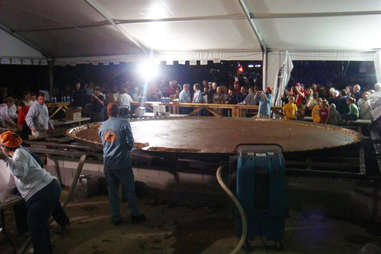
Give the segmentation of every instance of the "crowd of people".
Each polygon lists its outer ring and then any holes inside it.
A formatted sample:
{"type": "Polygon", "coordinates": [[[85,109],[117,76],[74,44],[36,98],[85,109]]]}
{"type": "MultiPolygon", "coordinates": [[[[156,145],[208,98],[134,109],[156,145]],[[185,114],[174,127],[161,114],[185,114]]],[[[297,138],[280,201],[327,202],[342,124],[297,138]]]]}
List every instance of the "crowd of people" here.
{"type": "MultiPolygon", "coordinates": [[[[233,82],[231,86],[219,85],[215,82],[204,81],[192,85],[187,83],[181,85],[174,79],[165,84],[151,84],[146,88],[129,84],[123,84],[119,86],[103,86],[103,87],[76,82],[72,92],[67,98],[71,108],[82,111],[82,115],[91,117],[91,121],[107,121],[106,107],[110,102],[116,103],[120,108],[120,116],[127,116],[132,110],[131,102],[148,101],[159,101],[164,97],[184,103],[237,104],[250,105],[258,105],[258,111],[255,115],[260,118],[272,118],[273,91],[271,86],[267,86],[264,90],[254,87],[241,86],[238,80],[233,82]]],[[[307,86],[301,83],[297,83],[286,88],[282,100],[282,108],[281,113],[284,118],[290,120],[302,120],[311,116],[313,122],[320,123],[338,124],[359,119],[371,119],[368,102],[368,97],[376,91],[380,91],[381,84],[377,83],[373,89],[363,89],[359,84],[349,85],[340,90],[331,85],[325,86],[314,84],[307,86]]],[[[0,125],[5,128],[17,129],[24,139],[30,134],[38,136],[43,135],[54,128],[50,121],[47,107],[45,103],[46,94],[42,93],[33,96],[30,92],[25,92],[23,98],[15,99],[11,97],[5,97],[0,105],[0,125]]],[[[180,113],[189,113],[189,108],[180,108],[180,113]]],[[[228,115],[228,112],[224,111],[224,115],[228,115]]]]}
{"type": "Polygon", "coordinates": [[[284,104],[283,111],[286,119],[293,120],[303,120],[307,116],[311,116],[314,123],[321,123],[338,124],[359,119],[371,120],[371,112],[368,100],[370,96],[376,92],[381,91],[381,84],[377,82],[374,86],[374,89],[362,89],[359,84],[345,86],[345,89],[339,90],[332,86],[326,87],[320,86],[316,83],[306,88],[302,83],[298,83],[285,90],[282,100],[284,104]]]}
{"type": "Polygon", "coordinates": [[[45,99],[46,97],[44,93],[40,93],[34,97],[28,91],[23,98],[16,100],[12,97],[5,97],[5,103],[0,104],[0,123],[3,128],[16,130],[24,139],[29,135],[38,136],[42,136],[46,135],[48,131],[54,129],[54,128],[50,121],[48,109],[45,103],[45,99]]]}

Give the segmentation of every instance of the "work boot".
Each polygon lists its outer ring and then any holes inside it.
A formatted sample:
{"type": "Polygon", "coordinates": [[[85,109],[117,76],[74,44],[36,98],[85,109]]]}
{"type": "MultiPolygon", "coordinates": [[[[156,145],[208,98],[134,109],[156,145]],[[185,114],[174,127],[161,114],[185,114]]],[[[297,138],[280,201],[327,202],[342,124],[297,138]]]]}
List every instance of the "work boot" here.
{"type": "Polygon", "coordinates": [[[141,214],[142,215],[132,216],[131,217],[132,224],[138,224],[143,223],[147,220],[146,219],[145,215],[141,214]]]}

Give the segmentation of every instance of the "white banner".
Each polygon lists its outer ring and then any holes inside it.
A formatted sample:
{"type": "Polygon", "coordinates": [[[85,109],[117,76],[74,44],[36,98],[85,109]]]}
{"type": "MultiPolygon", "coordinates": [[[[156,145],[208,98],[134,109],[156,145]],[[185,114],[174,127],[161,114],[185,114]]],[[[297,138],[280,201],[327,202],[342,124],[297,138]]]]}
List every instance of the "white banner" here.
{"type": "Polygon", "coordinates": [[[381,51],[377,51],[374,58],[375,71],[376,75],[377,81],[379,84],[381,81],[381,51]]]}

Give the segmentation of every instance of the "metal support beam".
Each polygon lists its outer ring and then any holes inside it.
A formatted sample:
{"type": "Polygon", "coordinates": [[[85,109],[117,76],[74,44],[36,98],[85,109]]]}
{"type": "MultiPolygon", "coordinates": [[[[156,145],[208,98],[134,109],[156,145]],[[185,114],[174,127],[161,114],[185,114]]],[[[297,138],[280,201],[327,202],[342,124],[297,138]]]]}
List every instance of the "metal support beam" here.
{"type": "Polygon", "coordinates": [[[263,52],[262,74],[262,84],[263,90],[266,86],[267,76],[267,47],[260,32],[259,31],[258,27],[257,27],[248,7],[247,6],[244,0],[239,0],[239,2],[244,13],[254,33],[260,44],[262,52],[263,52]]]}
{"type": "MultiPolygon", "coordinates": [[[[236,14],[216,15],[206,16],[184,17],[171,18],[155,19],[129,19],[125,20],[117,19],[112,19],[116,25],[125,24],[138,24],[143,23],[166,22],[181,22],[194,21],[217,20],[243,20],[247,18],[241,12],[236,14]]],[[[40,32],[51,31],[66,30],[86,28],[101,27],[110,25],[110,21],[102,21],[98,22],[73,26],[62,26],[44,27],[29,29],[25,29],[15,30],[15,32],[40,32]]]]}
{"type": "Polygon", "coordinates": [[[54,78],[54,59],[52,59],[48,61],[49,75],[49,92],[50,96],[53,96],[53,92],[54,78]]]}
{"type": "Polygon", "coordinates": [[[149,52],[148,51],[146,46],[145,48],[145,46],[126,31],[115,23],[113,17],[111,17],[103,7],[96,2],[96,0],[84,0],[87,4],[95,10],[102,16],[106,19],[107,19],[110,24],[118,31],[129,40],[132,42],[145,53],[149,52]]]}
{"type": "Polygon", "coordinates": [[[40,52],[43,56],[47,58],[51,57],[51,55],[41,48],[36,45],[32,42],[26,39],[21,35],[14,30],[2,24],[0,24],[0,29],[11,35],[16,38],[23,42],[32,48],[40,52]]]}
{"type": "Polygon", "coordinates": [[[267,49],[267,47],[264,41],[262,36],[259,31],[251,14],[249,9],[246,4],[244,0],[239,0],[239,2],[244,13],[248,21],[260,44],[261,48],[263,52],[267,49]]]}
{"type": "Polygon", "coordinates": [[[326,17],[334,17],[351,16],[355,16],[376,15],[381,15],[381,10],[376,10],[374,11],[356,11],[334,12],[325,12],[303,13],[260,13],[252,14],[252,17],[256,19],[274,19],[293,18],[305,18],[326,17]]]}

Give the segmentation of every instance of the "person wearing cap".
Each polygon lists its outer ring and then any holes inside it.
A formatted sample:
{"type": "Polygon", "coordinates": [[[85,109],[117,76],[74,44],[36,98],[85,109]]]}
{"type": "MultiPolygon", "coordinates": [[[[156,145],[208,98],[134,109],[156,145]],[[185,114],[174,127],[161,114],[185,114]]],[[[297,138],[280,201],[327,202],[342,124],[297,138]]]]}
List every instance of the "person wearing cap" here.
{"type": "Polygon", "coordinates": [[[43,169],[30,152],[25,149],[22,145],[22,139],[10,130],[0,134],[0,140],[2,152],[0,156],[6,163],[14,179],[17,190],[26,202],[28,228],[30,232],[35,254],[41,254],[52,253],[52,248],[50,240],[49,223],[49,218],[52,215],[59,225],[64,228],[69,224],[69,220],[60,204],[61,187],[55,178],[50,173],[43,169]]]}
{"type": "Polygon", "coordinates": [[[104,172],[107,184],[108,192],[112,215],[112,223],[115,225],[119,225],[122,221],[120,214],[118,192],[119,188],[119,184],[122,184],[123,191],[128,201],[128,206],[130,210],[132,223],[139,223],[145,221],[145,216],[139,213],[135,188],[134,176],[132,169],[130,152],[133,147],[134,141],[129,121],[125,119],[119,118],[119,106],[115,103],[109,103],[107,106],[107,113],[109,118],[100,126],[98,134],[101,139],[103,146],[103,150],[104,172]]]}
{"type": "Polygon", "coordinates": [[[25,119],[27,125],[30,129],[32,133],[32,136],[42,136],[46,135],[48,130],[50,129],[54,129],[50,122],[49,121],[49,114],[48,109],[45,103],[45,99],[44,94],[40,93],[37,98],[37,102],[32,104],[30,107],[25,119]]]}

